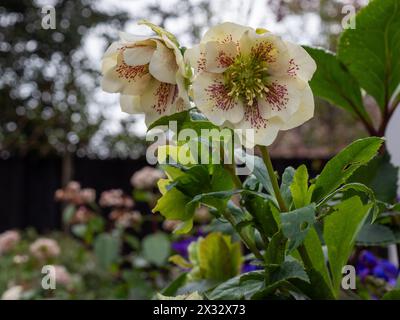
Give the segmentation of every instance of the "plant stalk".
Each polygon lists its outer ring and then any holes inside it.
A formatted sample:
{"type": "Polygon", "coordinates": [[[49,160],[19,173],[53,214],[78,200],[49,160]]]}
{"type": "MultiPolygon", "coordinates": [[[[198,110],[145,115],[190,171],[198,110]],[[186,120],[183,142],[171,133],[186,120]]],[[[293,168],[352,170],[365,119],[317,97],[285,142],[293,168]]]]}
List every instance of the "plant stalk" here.
{"type": "MultiPolygon", "coordinates": [[[[280,208],[280,212],[288,212],[288,209],[283,199],[279,186],[277,177],[275,174],[272,163],[267,147],[263,146],[259,146],[260,150],[270,178],[274,192],[280,208]]],[[[309,270],[313,268],[312,262],[308,254],[306,247],[303,244],[298,247],[298,251],[301,257],[304,264],[305,268],[309,270]]]]}

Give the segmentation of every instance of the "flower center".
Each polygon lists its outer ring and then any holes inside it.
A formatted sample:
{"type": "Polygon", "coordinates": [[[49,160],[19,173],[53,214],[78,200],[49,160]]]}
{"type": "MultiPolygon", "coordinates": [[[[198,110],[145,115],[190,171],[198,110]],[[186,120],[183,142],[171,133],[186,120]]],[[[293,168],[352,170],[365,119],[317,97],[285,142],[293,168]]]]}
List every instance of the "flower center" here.
{"type": "Polygon", "coordinates": [[[267,62],[260,59],[258,59],[251,55],[246,56],[238,55],[235,59],[234,63],[224,72],[224,83],[229,92],[228,95],[236,100],[243,99],[247,105],[252,106],[255,99],[263,97],[269,90],[267,86],[268,83],[267,62]]]}

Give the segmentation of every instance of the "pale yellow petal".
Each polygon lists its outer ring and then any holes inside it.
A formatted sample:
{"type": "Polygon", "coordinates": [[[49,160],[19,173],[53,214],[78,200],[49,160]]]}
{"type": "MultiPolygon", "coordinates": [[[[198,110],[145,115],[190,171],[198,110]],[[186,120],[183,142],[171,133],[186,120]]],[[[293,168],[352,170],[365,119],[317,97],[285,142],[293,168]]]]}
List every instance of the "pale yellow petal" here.
{"type": "Polygon", "coordinates": [[[155,52],[155,48],[151,46],[133,46],[135,47],[130,47],[123,50],[123,57],[126,64],[132,66],[136,66],[148,64],[150,61],[154,52],[155,52]]]}
{"type": "Polygon", "coordinates": [[[166,47],[161,41],[157,41],[157,48],[152,56],[149,66],[149,71],[152,76],[161,82],[172,84],[176,84],[176,80],[175,76],[178,69],[175,58],[174,51],[166,47]]]}
{"type": "Polygon", "coordinates": [[[235,57],[238,55],[237,46],[234,42],[219,43],[221,42],[212,41],[205,44],[205,70],[209,72],[220,73],[226,70],[230,65],[234,63],[235,57]]]}
{"type": "Polygon", "coordinates": [[[252,30],[252,28],[241,25],[229,22],[225,22],[210,28],[205,34],[201,41],[203,43],[210,41],[227,42],[231,41],[232,42],[238,42],[244,32],[248,30],[252,30]]]}
{"type": "Polygon", "coordinates": [[[121,94],[120,97],[120,105],[123,112],[125,112],[129,114],[135,114],[140,113],[143,111],[140,104],[140,96],[136,96],[126,95],[121,94]]]}
{"type": "Polygon", "coordinates": [[[293,114],[289,120],[285,122],[281,129],[282,130],[288,130],[297,127],[301,125],[312,118],[314,114],[315,105],[314,104],[314,99],[312,91],[309,85],[307,84],[303,91],[303,93],[300,105],[296,112],[293,114]]]}

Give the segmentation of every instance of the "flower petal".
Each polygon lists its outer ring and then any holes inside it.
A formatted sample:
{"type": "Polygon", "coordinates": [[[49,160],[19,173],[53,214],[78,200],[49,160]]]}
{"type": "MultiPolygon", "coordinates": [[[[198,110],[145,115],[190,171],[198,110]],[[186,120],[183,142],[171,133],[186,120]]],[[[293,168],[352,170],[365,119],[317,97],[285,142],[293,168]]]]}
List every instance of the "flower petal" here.
{"type": "Polygon", "coordinates": [[[277,136],[280,128],[282,125],[282,121],[278,118],[266,119],[262,117],[259,107],[257,103],[250,107],[248,105],[246,108],[245,115],[242,121],[236,124],[228,124],[228,126],[236,130],[234,131],[239,137],[243,145],[248,148],[252,148],[256,145],[262,145],[267,146],[273,143],[277,136]]]}
{"type": "Polygon", "coordinates": [[[205,70],[205,62],[206,64],[204,44],[198,44],[191,48],[186,50],[184,54],[184,60],[194,69],[194,73],[196,74],[201,72],[205,70]]]}
{"type": "Polygon", "coordinates": [[[312,118],[314,114],[315,105],[314,104],[314,99],[312,91],[310,87],[307,83],[303,93],[301,101],[299,107],[295,113],[291,117],[288,121],[285,122],[281,129],[282,130],[288,130],[297,127],[301,125],[312,118]]]}
{"type": "Polygon", "coordinates": [[[165,46],[161,41],[157,41],[157,48],[154,53],[151,59],[149,66],[149,71],[153,77],[162,82],[173,84],[176,84],[176,80],[175,76],[178,68],[175,58],[174,52],[170,49],[165,46]]]}
{"type": "Polygon", "coordinates": [[[140,96],[125,95],[121,94],[120,97],[120,104],[122,111],[127,113],[130,114],[135,114],[143,112],[143,111],[140,104],[140,96]]]}
{"type": "Polygon", "coordinates": [[[258,102],[261,108],[261,113],[264,118],[269,119],[275,117],[279,117],[281,120],[286,121],[296,112],[299,107],[302,96],[302,92],[301,90],[305,88],[306,84],[305,82],[287,76],[285,77],[270,77],[270,84],[267,86],[268,92],[265,92],[263,98],[259,98],[258,102]]]}
{"type": "Polygon", "coordinates": [[[216,41],[224,43],[227,42],[238,42],[244,32],[248,30],[252,30],[251,28],[237,24],[229,22],[225,22],[217,25],[209,29],[205,34],[200,43],[205,43],[211,41],[216,41]]]}
{"type": "Polygon", "coordinates": [[[298,45],[290,42],[286,42],[287,47],[288,49],[288,53],[290,57],[289,63],[289,67],[287,71],[288,75],[297,76],[305,81],[310,81],[317,67],[315,62],[307,52],[305,49],[298,45]]]}
{"type": "Polygon", "coordinates": [[[226,70],[230,65],[234,63],[234,60],[238,53],[237,50],[237,45],[233,42],[219,43],[221,42],[212,41],[205,44],[205,70],[209,72],[220,73],[226,70]]]}
{"type": "MultiPolygon", "coordinates": [[[[258,34],[254,30],[250,30],[245,32],[242,36],[239,43],[240,50],[241,54],[246,55],[251,55],[255,59],[267,62],[269,65],[275,61],[280,49],[280,39],[270,33],[258,34]]],[[[284,46],[282,47],[286,50],[284,46]]]]}
{"type": "Polygon", "coordinates": [[[132,47],[129,47],[123,50],[123,57],[126,64],[131,66],[135,66],[144,65],[149,63],[155,50],[155,47],[146,45],[136,45],[132,47]]]}
{"type": "Polygon", "coordinates": [[[167,83],[158,81],[153,79],[145,92],[140,99],[141,108],[146,116],[146,124],[150,124],[162,116],[171,114],[171,107],[175,104],[178,94],[178,89],[177,85],[167,83]]]}
{"type": "Polygon", "coordinates": [[[240,101],[236,101],[228,95],[228,92],[223,83],[223,76],[220,74],[216,74],[205,72],[203,72],[194,79],[193,86],[194,101],[196,105],[207,117],[211,122],[217,125],[222,125],[225,121],[229,121],[233,123],[236,123],[242,120],[244,113],[243,103],[240,101]]]}

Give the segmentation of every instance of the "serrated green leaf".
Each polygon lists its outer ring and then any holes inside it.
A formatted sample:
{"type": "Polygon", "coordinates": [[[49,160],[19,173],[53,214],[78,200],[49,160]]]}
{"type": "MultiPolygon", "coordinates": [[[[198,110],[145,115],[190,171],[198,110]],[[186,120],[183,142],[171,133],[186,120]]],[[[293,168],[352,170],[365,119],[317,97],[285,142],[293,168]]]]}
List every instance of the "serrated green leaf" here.
{"type": "Polygon", "coordinates": [[[311,201],[311,193],[309,192],[308,181],[309,176],[307,168],[305,165],[301,165],[296,171],[294,175],[292,184],[290,185],[290,189],[294,204],[297,209],[307,206],[311,201]]]}
{"type": "Polygon", "coordinates": [[[367,138],[361,139],[354,142],[347,147],[332,159],[328,162],[317,179],[315,184],[315,188],[312,195],[312,201],[317,202],[321,200],[329,194],[336,190],[340,186],[353,174],[356,169],[368,163],[371,159],[375,157],[379,149],[383,142],[383,138],[373,137],[369,137],[367,138]]]}

